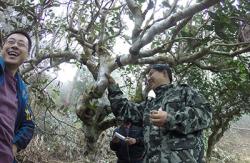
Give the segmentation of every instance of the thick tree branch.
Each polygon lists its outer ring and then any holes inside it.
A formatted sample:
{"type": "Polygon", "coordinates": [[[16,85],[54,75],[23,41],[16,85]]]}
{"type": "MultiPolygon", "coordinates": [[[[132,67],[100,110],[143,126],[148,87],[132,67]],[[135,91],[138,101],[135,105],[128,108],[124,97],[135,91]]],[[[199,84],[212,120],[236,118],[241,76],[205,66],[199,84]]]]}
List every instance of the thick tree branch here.
{"type": "Polygon", "coordinates": [[[165,52],[164,50],[166,45],[170,43],[168,41],[166,44],[165,42],[162,46],[149,50],[144,50],[140,51],[139,55],[139,59],[140,58],[150,57],[158,53],[165,52]]]}
{"type": "Polygon", "coordinates": [[[198,61],[195,61],[192,63],[201,69],[204,70],[210,70],[211,72],[215,72],[215,73],[219,72],[220,68],[219,67],[210,65],[210,66],[202,64],[202,63],[198,61]]]}
{"type": "Polygon", "coordinates": [[[38,59],[38,57],[30,59],[25,63],[29,63],[29,65],[23,69],[21,71],[22,74],[24,74],[34,69],[35,66],[36,68],[38,64],[39,65],[43,60],[51,58],[51,59],[55,59],[56,60],[57,58],[58,62],[60,59],[60,63],[62,63],[70,60],[71,59],[79,60],[78,55],[71,52],[64,51],[64,52],[53,53],[42,55],[38,59]]]}
{"type": "Polygon", "coordinates": [[[155,57],[150,57],[138,59],[137,63],[135,64],[147,64],[162,63],[167,63],[172,66],[175,65],[176,65],[176,63],[175,59],[172,58],[172,56],[153,56],[155,57]]]}
{"type": "Polygon", "coordinates": [[[191,18],[192,17],[190,17],[185,19],[179,23],[174,31],[172,36],[169,42],[164,43],[162,46],[158,47],[155,48],[151,50],[147,50],[141,51],[139,53],[139,58],[148,57],[152,56],[158,53],[162,53],[164,52],[166,53],[170,51],[172,47],[174,42],[176,41],[175,38],[183,27],[188,23],[191,18]]]}
{"type": "Polygon", "coordinates": [[[83,55],[82,53],[81,56],[81,63],[87,66],[88,70],[90,71],[93,76],[96,81],[97,79],[98,72],[97,70],[98,68],[93,59],[90,58],[92,58],[91,53],[89,49],[85,48],[84,51],[83,55]]]}
{"type": "Polygon", "coordinates": [[[191,62],[192,62],[203,57],[204,56],[210,53],[210,47],[205,47],[198,52],[191,55],[185,54],[181,57],[178,59],[178,63],[191,62]]]}
{"type": "Polygon", "coordinates": [[[139,6],[138,6],[134,0],[126,0],[128,6],[133,15],[134,19],[134,28],[132,32],[132,42],[135,42],[137,40],[141,30],[141,26],[144,20],[144,17],[142,11],[141,11],[139,6]]]}
{"type": "Polygon", "coordinates": [[[191,16],[198,12],[199,12],[221,1],[219,0],[205,0],[201,2],[188,8],[184,10],[175,14],[174,14],[166,19],[163,20],[152,25],[143,36],[140,37],[142,38],[135,41],[130,49],[130,53],[133,55],[137,55],[141,48],[151,42],[157,34],[161,33],[167,29],[168,29],[173,26],[176,25],[177,22],[181,20],[191,16]]]}
{"type": "Polygon", "coordinates": [[[223,55],[229,57],[234,57],[239,55],[243,53],[249,52],[250,50],[250,45],[246,47],[236,51],[232,52],[217,51],[213,50],[210,51],[211,54],[223,55]]]}

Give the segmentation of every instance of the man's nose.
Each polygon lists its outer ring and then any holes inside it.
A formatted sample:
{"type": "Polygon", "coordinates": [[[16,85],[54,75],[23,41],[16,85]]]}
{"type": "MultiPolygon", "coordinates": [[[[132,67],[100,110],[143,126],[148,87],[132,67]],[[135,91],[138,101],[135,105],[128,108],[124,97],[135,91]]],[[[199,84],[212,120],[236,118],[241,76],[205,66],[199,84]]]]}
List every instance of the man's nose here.
{"type": "Polygon", "coordinates": [[[12,47],[10,48],[17,49],[18,47],[18,43],[16,42],[10,46],[12,47]]]}

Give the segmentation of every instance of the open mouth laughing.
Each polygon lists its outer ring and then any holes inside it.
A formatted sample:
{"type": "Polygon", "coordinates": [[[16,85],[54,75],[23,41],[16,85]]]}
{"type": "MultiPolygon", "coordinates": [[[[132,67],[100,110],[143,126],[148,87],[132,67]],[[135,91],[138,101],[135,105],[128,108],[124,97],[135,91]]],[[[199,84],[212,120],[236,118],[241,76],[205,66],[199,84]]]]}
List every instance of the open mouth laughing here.
{"type": "Polygon", "coordinates": [[[7,52],[9,56],[15,56],[15,57],[19,56],[19,53],[10,48],[11,49],[7,49],[7,52]]]}

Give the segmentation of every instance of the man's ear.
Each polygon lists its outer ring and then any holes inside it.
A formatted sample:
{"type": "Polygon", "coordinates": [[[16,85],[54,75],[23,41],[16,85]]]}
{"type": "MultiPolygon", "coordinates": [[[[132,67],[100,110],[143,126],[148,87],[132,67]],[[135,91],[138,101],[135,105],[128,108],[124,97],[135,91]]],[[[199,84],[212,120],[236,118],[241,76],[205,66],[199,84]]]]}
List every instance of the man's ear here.
{"type": "Polygon", "coordinates": [[[164,70],[163,72],[165,77],[166,77],[169,82],[170,80],[170,78],[169,78],[167,70],[164,70]]]}
{"type": "Polygon", "coordinates": [[[164,76],[169,78],[167,71],[168,70],[163,70],[164,76]]]}
{"type": "Polygon", "coordinates": [[[4,41],[2,40],[0,40],[0,47],[2,51],[4,45],[4,41]]]}

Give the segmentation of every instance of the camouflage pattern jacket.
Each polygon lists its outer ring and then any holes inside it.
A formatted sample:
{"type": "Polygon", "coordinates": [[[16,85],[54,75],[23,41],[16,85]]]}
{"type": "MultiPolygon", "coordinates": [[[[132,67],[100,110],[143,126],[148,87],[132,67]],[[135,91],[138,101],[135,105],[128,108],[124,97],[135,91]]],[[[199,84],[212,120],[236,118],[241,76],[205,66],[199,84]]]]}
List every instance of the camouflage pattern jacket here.
{"type": "Polygon", "coordinates": [[[109,98],[112,110],[115,116],[127,117],[132,119],[135,123],[143,121],[144,129],[144,139],[146,146],[147,153],[144,159],[144,163],[191,163],[202,162],[202,158],[204,153],[203,137],[202,130],[210,126],[212,118],[212,112],[210,106],[206,101],[203,96],[199,94],[188,86],[184,85],[175,86],[173,85],[162,85],[155,89],[156,98],[150,100],[146,100],[139,104],[131,102],[124,98],[122,92],[117,84],[113,84],[109,86],[109,98]],[[149,119],[150,111],[159,109],[160,107],[168,113],[167,119],[164,127],[153,126],[149,119]]]}

